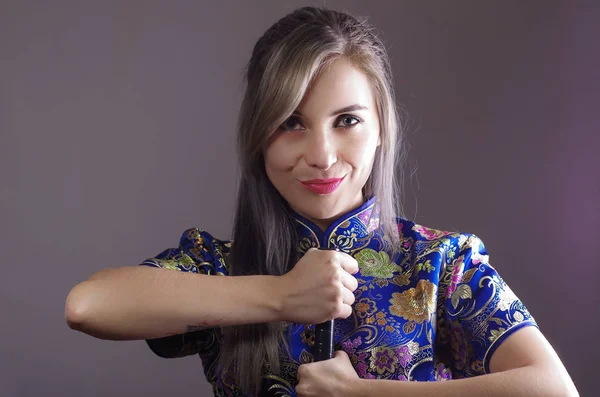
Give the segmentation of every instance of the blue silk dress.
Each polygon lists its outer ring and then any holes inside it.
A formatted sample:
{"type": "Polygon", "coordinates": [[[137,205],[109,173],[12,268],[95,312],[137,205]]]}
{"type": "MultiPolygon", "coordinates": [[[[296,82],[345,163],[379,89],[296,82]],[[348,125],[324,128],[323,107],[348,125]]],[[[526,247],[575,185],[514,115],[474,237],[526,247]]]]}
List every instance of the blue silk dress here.
{"type": "MultiPolygon", "coordinates": [[[[400,254],[391,259],[384,249],[386,243],[377,232],[378,218],[374,196],[358,208],[340,217],[324,232],[310,221],[297,214],[293,216],[299,233],[298,250],[301,256],[311,247],[338,249],[351,255],[358,261],[360,271],[355,275],[358,281],[352,316],[335,321],[334,336],[335,350],[343,349],[349,356],[359,377],[405,381],[435,381],[475,376],[488,373],[491,356],[504,339],[521,327],[537,325],[528,311],[490,264],[488,255],[481,240],[476,235],[430,229],[398,216],[397,224],[400,235],[400,254]]],[[[178,247],[164,250],[155,257],[143,261],[140,265],[218,276],[228,276],[228,256],[232,242],[218,239],[202,229],[190,228],[183,233],[178,247]]],[[[215,396],[241,396],[235,384],[216,375],[216,364],[220,347],[221,329],[215,328],[147,340],[148,346],[159,356],[169,358],[199,354],[207,380],[212,384],[215,396]]],[[[282,350],[281,363],[282,372],[278,375],[268,374],[263,378],[262,396],[295,396],[296,372],[299,365],[312,362],[311,348],[314,342],[314,325],[288,323],[290,355],[282,350]]]]}

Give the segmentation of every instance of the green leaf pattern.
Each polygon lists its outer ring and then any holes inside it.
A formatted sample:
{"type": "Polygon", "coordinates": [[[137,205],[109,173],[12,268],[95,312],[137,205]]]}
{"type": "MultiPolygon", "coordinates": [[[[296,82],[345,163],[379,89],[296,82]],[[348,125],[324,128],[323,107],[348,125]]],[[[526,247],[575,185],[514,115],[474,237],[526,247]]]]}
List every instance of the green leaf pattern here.
{"type": "Polygon", "coordinates": [[[365,248],[354,257],[357,261],[362,275],[365,276],[388,279],[394,277],[394,273],[397,273],[401,271],[401,267],[390,260],[389,255],[384,251],[380,251],[378,252],[369,248],[365,248]]]}

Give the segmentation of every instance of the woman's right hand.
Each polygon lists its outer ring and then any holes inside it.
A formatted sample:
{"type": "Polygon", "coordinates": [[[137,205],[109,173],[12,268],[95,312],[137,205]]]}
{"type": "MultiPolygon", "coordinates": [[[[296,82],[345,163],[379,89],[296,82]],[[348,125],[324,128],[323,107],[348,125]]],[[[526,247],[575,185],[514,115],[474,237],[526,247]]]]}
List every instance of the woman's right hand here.
{"type": "Polygon", "coordinates": [[[306,253],[287,274],[279,277],[278,284],[278,293],[282,300],[282,317],[283,321],[305,324],[316,324],[338,318],[348,318],[352,312],[351,306],[355,300],[354,292],[359,284],[354,276],[358,271],[358,264],[352,256],[342,252],[330,250],[319,250],[311,247],[306,253]]]}

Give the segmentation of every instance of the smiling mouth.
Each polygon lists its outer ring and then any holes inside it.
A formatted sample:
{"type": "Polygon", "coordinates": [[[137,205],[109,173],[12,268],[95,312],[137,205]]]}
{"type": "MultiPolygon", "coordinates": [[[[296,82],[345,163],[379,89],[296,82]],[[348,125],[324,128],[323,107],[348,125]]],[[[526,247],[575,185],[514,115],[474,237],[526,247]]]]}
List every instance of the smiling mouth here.
{"type": "Polygon", "coordinates": [[[305,181],[299,181],[301,185],[307,189],[320,195],[325,195],[333,193],[345,178],[345,176],[341,178],[316,179],[305,181]]]}

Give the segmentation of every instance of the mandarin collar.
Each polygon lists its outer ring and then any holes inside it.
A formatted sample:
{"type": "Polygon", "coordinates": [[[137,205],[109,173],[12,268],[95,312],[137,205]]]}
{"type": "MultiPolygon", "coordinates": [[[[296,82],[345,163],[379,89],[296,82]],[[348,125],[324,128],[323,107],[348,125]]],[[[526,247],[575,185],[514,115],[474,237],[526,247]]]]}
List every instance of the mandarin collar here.
{"type": "Polygon", "coordinates": [[[367,245],[375,233],[379,225],[379,212],[376,203],[376,197],[374,196],[358,207],[342,215],[332,222],[324,232],[314,223],[292,210],[292,218],[294,219],[299,239],[298,251],[303,254],[311,247],[323,249],[338,249],[347,253],[351,253],[367,245]]]}

